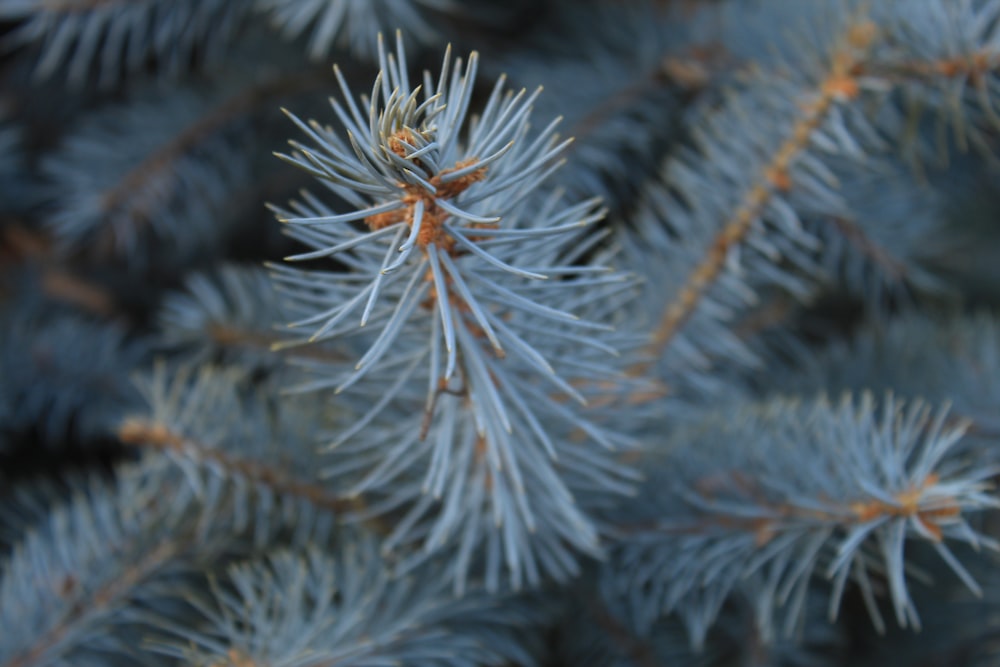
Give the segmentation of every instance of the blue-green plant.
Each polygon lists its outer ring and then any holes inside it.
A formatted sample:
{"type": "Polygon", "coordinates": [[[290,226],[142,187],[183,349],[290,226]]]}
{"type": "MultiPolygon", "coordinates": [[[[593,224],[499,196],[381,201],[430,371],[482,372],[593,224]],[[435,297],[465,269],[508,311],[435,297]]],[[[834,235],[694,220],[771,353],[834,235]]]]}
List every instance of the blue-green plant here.
{"type": "Polygon", "coordinates": [[[1000,298],[995,160],[999,138],[1000,0],[547,0],[539,3],[427,0],[252,0],[200,3],[0,0],[4,123],[17,130],[0,167],[0,667],[152,665],[703,665],[989,665],[1000,659],[991,605],[998,599],[996,313],[1000,298]]]}

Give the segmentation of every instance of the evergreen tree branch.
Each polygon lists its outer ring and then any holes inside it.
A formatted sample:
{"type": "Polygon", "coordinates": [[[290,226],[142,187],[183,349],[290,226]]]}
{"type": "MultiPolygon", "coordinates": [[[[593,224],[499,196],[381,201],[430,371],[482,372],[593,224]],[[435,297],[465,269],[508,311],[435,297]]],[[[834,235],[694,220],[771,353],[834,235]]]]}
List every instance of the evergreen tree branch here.
{"type": "Polygon", "coordinates": [[[333,388],[353,417],[331,443],[330,476],[353,476],[353,493],[378,494],[374,504],[404,513],[385,548],[422,543],[420,559],[457,540],[455,586],[461,591],[480,553],[487,553],[486,578],[495,589],[503,567],[515,586],[540,583],[543,574],[566,578],[578,569],[571,552],[599,553],[597,530],[573,495],[574,487],[593,489],[600,480],[606,494],[629,492],[631,472],[607,458],[607,452],[632,446],[601,415],[592,420],[587,402],[601,383],[625,384],[614,358],[633,343],[631,334],[619,335],[605,322],[634,287],[629,277],[584,257],[611,258],[596,249],[602,238],[587,230],[603,215],[592,200],[570,205],[540,189],[567,143],[556,140],[553,121],[534,137],[527,134],[530,105],[538,94],[504,92],[505,80],[500,77],[479,115],[466,121],[479,57],[474,53],[465,68],[447,52],[437,84],[428,71],[422,87],[411,87],[400,36],[395,53],[382,52],[372,97],[354,100],[339,70],[335,70],[345,102],[332,102],[347,135],[291,117],[316,146],[293,145],[298,151],[283,158],[319,178],[349,206],[340,214],[310,195],[277,214],[311,250],[289,258],[301,261],[335,258],[345,270],[330,272],[274,267],[274,278],[303,316],[293,326],[310,328],[309,342],[334,338],[359,351],[355,365],[307,363],[318,377],[300,389],[333,388]],[[566,446],[561,433],[584,433],[597,451],[566,446]],[[500,529],[498,536],[485,529],[490,522],[500,529]]]}
{"type": "Polygon", "coordinates": [[[197,359],[207,356],[214,362],[276,368],[288,360],[311,360],[317,363],[334,363],[346,361],[344,352],[327,346],[288,346],[287,335],[277,331],[278,323],[287,322],[290,316],[272,282],[263,269],[225,265],[212,274],[199,273],[187,278],[184,292],[174,292],[166,296],[158,317],[163,338],[171,345],[194,348],[197,359]]]}
{"type": "Polygon", "coordinates": [[[398,29],[403,30],[409,40],[426,44],[440,40],[440,30],[433,20],[432,11],[455,10],[454,0],[256,0],[258,8],[269,13],[274,24],[290,37],[298,36],[311,28],[307,50],[311,59],[318,60],[328,55],[334,46],[348,48],[359,58],[376,59],[379,49],[375,37],[380,33],[388,33],[398,29]]]}
{"type": "Polygon", "coordinates": [[[168,256],[167,248],[186,252],[205,247],[223,235],[228,199],[250,173],[246,157],[251,142],[246,128],[250,120],[284,97],[319,87],[322,81],[312,69],[300,74],[250,82],[233,94],[208,93],[195,85],[180,91],[162,88],[118,108],[98,111],[71,137],[59,152],[48,157],[42,166],[47,175],[60,186],[56,208],[49,216],[49,226],[58,242],[71,249],[82,250],[93,259],[126,258],[133,264],[168,256]],[[142,127],[141,139],[123,149],[115,139],[124,129],[142,127]]]}
{"type": "Polygon", "coordinates": [[[951,314],[934,315],[912,310],[903,312],[883,323],[866,326],[847,339],[839,339],[817,351],[783,345],[788,351],[784,364],[775,362],[771,381],[755,382],[755,391],[774,392],[778,386],[782,392],[828,392],[833,395],[869,389],[879,394],[891,391],[897,396],[950,404],[953,417],[969,423],[966,444],[972,445],[985,460],[995,460],[995,443],[1000,437],[1000,421],[995,417],[1000,400],[1000,326],[995,313],[980,311],[965,315],[951,314]]]}
{"type": "Polygon", "coordinates": [[[311,548],[300,553],[277,552],[267,559],[231,567],[224,581],[213,586],[213,599],[195,602],[206,621],[199,629],[177,628],[178,641],[163,644],[162,651],[194,665],[297,665],[303,667],[372,667],[389,664],[418,664],[433,667],[467,667],[536,664],[539,651],[538,628],[546,615],[541,601],[503,596],[503,605],[481,592],[471,592],[459,600],[448,595],[440,573],[429,567],[411,577],[393,579],[388,576],[376,542],[359,534],[332,556],[311,548]]]}
{"type": "Polygon", "coordinates": [[[41,443],[66,448],[66,444],[79,440],[89,442],[111,435],[115,423],[126,412],[136,406],[138,397],[128,378],[131,373],[147,361],[149,350],[148,342],[129,335],[124,328],[114,323],[102,322],[59,307],[48,301],[33,302],[25,297],[24,302],[9,304],[0,311],[4,325],[0,329],[0,421],[7,432],[37,432],[41,443]]]}
{"type": "Polygon", "coordinates": [[[0,619],[6,631],[0,637],[0,666],[15,667],[50,665],[98,666],[128,661],[132,664],[155,665],[164,662],[148,651],[146,641],[183,613],[179,608],[185,595],[193,595],[199,581],[195,573],[210,570],[228,556],[258,552],[278,539],[294,544],[329,545],[330,523],[304,506],[277,498],[275,504],[264,504],[278,516],[265,516],[248,508],[246,493],[224,489],[209,479],[199,484],[163,457],[145,456],[136,464],[120,469],[115,486],[94,486],[48,514],[45,522],[27,534],[0,570],[0,619]]]}
{"type": "Polygon", "coordinates": [[[674,433],[652,470],[640,502],[624,507],[616,522],[624,537],[603,579],[607,590],[628,602],[639,628],[647,628],[661,614],[675,610],[685,618],[694,640],[700,643],[731,592],[742,591],[754,601],[765,636],[771,636],[775,614],[784,607],[786,634],[799,623],[812,576],[818,571],[832,582],[828,614],[835,619],[847,581],[853,580],[860,588],[877,628],[884,623],[875,603],[877,580],[884,580],[898,624],[920,626],[905,579],[905,542],[915,540],[930,544],[952,571],[975,593],[979,588],[946,545],[948,541],[997,550],[997,541],[973,528],[969,515],[1000,505],[988,482],[996,470],[970,466],[960,455],[961,425],[948,425],[944,411],[932,417],[928,408],[918,402],[906,406],[886,397],[878,407],[869,394],[856,403],[848,396],[836,407],[821,399],[811,404],[792,404],[774,400],[755,411],[721,418],[712,414],[674,433]]]}
{"type": "Polygon", "coordinates": [[[301,499],[321,509],[339,514],[362,509],[357,500],[343,498],[331,493],[323,484],[309,480],[298,479],[275,469],[271,463],[263,463],[250,460],[241,460],[214,449],[171,430],[164,424],[132,418],[122,423],[118,433],[120,440],[125,444],[156,451],[175,459],[186,458],[215,471],[234,477],[240,477],[265,488],[276,497],[289,497],[301,499]]]}
{"type": "Polygon", "coordinates": [[[787,193],[793,186],[789,173],[793,164],[811,145],[815,133],[821,128],[833,109],[858,95],[859,91],[856,69],[873,47],[878,31],[865,13],[859,13],[844,25],[839,42],[829,57],[830,67],[825,77],[815,83],[815,95],[800,98],[801,115],[788,130],[785,141],[779,144],[764,162],[752,187],[746,191],[708,248],[704,257],[691,273],[686,283],[668,305],[651,336],[647,351],[650,358],[659,359],[678,331],[696,308],[702,296],[718,278],[733,248],[743,242],[775,193],[787,193]]]}
{"type": "Polygon", "coordinates": [[[627,209],[643,181],[621,176],[652,170],[665,148],[675,143],[683,128],[682,117],[708,89],[718,85],[724,55],[708,51],[705,44],[675,29],[678,11],[643,1],[613,3],[558,3],[550,11],[550,19],[533,28],[531,50],[521,50],[502,65],[516,83],[530,87],[544,84],[546,92],[536,103],[535,115],[563,118],[563,127],[575,140],[565,151],[567,164],[552,177],[574,197],[600,196],[611,210],[627,209]]]}
{"type": "Polygon", "coordinates": [[[61,664],[97,664],[90,662],[119,654],[130,655],[136,647],[121,642],[117,632],[144,623],[143,600],[158,598],[153,581],[165,579],[184,570],[183,559],[195,544],[195,535],[182,529],[190,498],[163,477],[161,468],[147,466],[125,472],[116,489],[96,487],[74,498],[70,504],[52,511],[44,524],[28,535],[4,564],[0,588],[0,616],[5,630],[0,640],[0,663],[7,667],[61,664]],[[171,502],[165,502],[162,492],[171,492],[171,502]]]}
{"type": "MultiPolygon", "coordinates": [[[[273,501],[298,507],[307,504],[341,522],[345,516],[364,513],[366,507],[361,499],[338,492],[323,481],[315,444],[315,433],[327,427],[330,418],[322,396],[277,410],[266,399],[266,387],[275,386],[273,379],[262,388],[248,387],[245,372],[201,366],[197,369],[183,368],[170,375],[163,366],[141,386],[149,404],[150,416],[128,418],[118,427],[118,436],[124,444],[159,453],[185,471],[195,488],[209,488],[223,480],[230,482],[235,495],[249,512],[265,513],[273,501]],[[254,496],[263,497],[265,501],[255,500],[254,496]]],[[[388,529],[373,520],[368,525],[383,532],[388,529]]]]}
{"type": "Polygon", "coordinates": [[[106,87],[118,82],[126,75],[134,75],[154,60],[162,71],[174,74],[187,71],[192,56],[197,53],[205,62],[218,59],[229,41],[240,28],[248,12],[248,3],[232,0],[63,0],[3,0],[0,4],[0,19],[20,22],[3,40],[8,45],[40,44],[41,54],[35,70],[38,78],[50,77],[64,66],[68,66],[67,77],[71,85],[82,86],[92,79],[91,73],[96,68],[98,83],[106,87]]]}
{"type": "MultiPolygon", "coordinates": [[[[944,130],[950,124],[958,149],[965,152],[971,146],[988,157],[996,153],[995,133],[1000,126],[1000,116],[995,107],[998,90],[996,69],[1000,59],[997,41],[1000,30],[1000,3],[990,0],[983,2],[933,0],[919,6],[915,12],[899,3],[891,3],[879,8],[878,20],[884,34],[881,47],[873,60],[858,68],[859,75],[888,89],[901,91],[905,117],[901,123],[888,124],[883,128],[891,136],[903,130],[903,140],[912,140],[923,111],[929,110],[936,114],[936,149],[946,156],[948,151],[944,130]]],[[[918,140],[914,157],[918,158],[922,148],[918,140]]]]}

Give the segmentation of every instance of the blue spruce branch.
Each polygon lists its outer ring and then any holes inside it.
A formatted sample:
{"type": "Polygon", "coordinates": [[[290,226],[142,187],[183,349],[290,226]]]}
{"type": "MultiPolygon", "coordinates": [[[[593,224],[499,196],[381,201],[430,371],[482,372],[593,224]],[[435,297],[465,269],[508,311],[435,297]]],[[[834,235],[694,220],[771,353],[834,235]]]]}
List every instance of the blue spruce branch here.
{"type": "Polygon", "coordinates": [[[248,13],[248,3],[237,0],[112,0],[108,1],[78,0],[61,0],[41,2],[34,0],[4,0],[0,5],[0,19],[17,22],[13,31],[4,36],[5,46],[40,44],[40,55],[35,71],[39,78],[49,77],[65,67],[67,80],[75,86],[81,86],[95,79],[103,86],[110,86],[148,66],[150,60],[154,60],[161,71],[173,74],[185,72],[194,53],[198,53],[206,61],[221,59],[225,45],[239,30],[248,13]]]}
{"type": "Polygon", "coordinates": [[[192,665],[272,665],[370,667],[389,664],[463,667],[537,664],[541,641],[539,626],[545,619],[545,606],[539,599],[490,596],[479,590],[456,600],[443,587],[440,573],[428,568],[402,579],[388,576],[375,539],[357,534],[333,556],[312,548],[297,553],[285,551],[229,568],[224,579],[213,582],[212,597],[194,602],[204,619],[197,629],[177,627],[177,640],[163,642],[159,650],[192,665]]]}
{"type": "Polygon", "coordinates": [[[675,612],[685,619],[694,642],[701,643],[729,595],[737,591],[751,596],[765,637],[774,635],[774,622],[783,614],[784,633],[791,633],[801,618],[814,576],[831,582],[828,610],[834,620],[848,582],[858,585],[877,628],[885,626],[875,598],[884,589],[899,625],[920,626],[907,581],[905,546],[909,541],[928,542],[972,592],[981,590],[950,549],[949,542],[996,550],[1000,545],[991,535],[975,530],[970,515],[1000,506],[1000,501],[989,491],[996,469],[971,464],[957,446],[967,425],[948,422],[946,410],[933,411],[918,401],[907,404],[885,397],[878,406],[870,393],[857,400],[848,395],[837,405],[823,398],[810,402],[774,400],[727,415],[711,413],[674,433],[650,454],[649,479],[637,501],[622,507],[614,522],[623,536],[603,574],[606,593],[626,600],[639,629],[649,628],[663,613],[675,612]]]}
{"type": "Polygon", "coordinates": [[[485,551],[489,580],[496,586],[501,568],[509,569],[512,584],[537,583],[542,572],[564,578],[575,571],[573,550],[599,554],[597,528],[575,500],[571,485],[600,479],[608,493],[628,492],[630,471],[607,454],[630,443],[582,409],[602,384],[626,383],[617,349],[636,345],[607,324],[608,307],[627,298],[631,286],[627,276],[582,260],[600,238],[587,232],[602,214],[591,201],[565,206],[558,195],[538,191],[566,143],[556,140],[553,122],[534,137],[527,136],[530,105],[536,94],[505,92],[501,77],[479,114],[467,120],[479,57],[474,53],[465,68],[447,53],[438,80],[425,72],[422,86],[412,88],[400,39],[395,53],[380,52],[381,70],[371,95],[358,106],[339,71],[334,69],[344,100],[332,102],[343,131],[291,118],[314,143],[283,158],[317,177],[350,207],[339,213],[312,196],[277,212],[292,236],[314,249],[289,258],[298,261],[334,258],[345,267],[340,273],[275,267],[275,281],[304,316],[291,326],[310,328],[306,342],[339,338],[359,355],[355,365],[310,364],[322,376],[308,387],[330,387],[347,394],[358,415],[331,444],[331,476],[358,475],[353,492],[385,495],[377,504],[405,512],[387,544],[422,542],[432,552],[457,539],[456,584],[461,589],[474,556],[485,551]],[[575,429],[594,441],[595,445],[561,445],[575,429]]]}
{"type": "Polygon", "coordinates": [[[335,46],[346,48],[359,57],[374,58],[379,50],[375,36],[404,26],[410,39],[428,43],[439,41],[440,34],[431,15],[433,11],[444,12],[456,9],[458,4],[453,0],[256,0],[257,7],[266,12],[274,25],[292,38],[310,30],[308,49],[311,58],[319,59],[328,55],[335,46]]]}

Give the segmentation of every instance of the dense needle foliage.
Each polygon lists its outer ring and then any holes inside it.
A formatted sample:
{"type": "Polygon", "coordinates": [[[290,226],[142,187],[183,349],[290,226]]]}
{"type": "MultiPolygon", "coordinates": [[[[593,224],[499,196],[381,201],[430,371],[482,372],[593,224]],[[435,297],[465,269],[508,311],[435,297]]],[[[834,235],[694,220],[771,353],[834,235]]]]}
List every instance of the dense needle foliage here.
{"type": "Polygon", "coordinates": [[[919,665],[983,667],[1000,664],[1000,321],[1000,197],[1000,0],[0,0],[0,667],[162,665],[293,667],[410,665],[681,666],[919,665]]]}

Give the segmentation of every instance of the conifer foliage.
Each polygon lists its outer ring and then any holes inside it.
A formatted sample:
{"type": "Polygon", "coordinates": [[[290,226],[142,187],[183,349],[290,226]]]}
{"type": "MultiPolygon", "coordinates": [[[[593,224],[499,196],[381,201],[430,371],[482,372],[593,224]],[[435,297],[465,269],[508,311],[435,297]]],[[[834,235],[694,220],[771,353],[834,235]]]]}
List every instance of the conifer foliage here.
{"type": "Polygon", "coordinates": [[[0,667],[70,666],[573,665],[991,665],[1000,662],[993,606],[1000,597],[998,325],[1000,237],[995,189],[1000,121],[1000,0],[546,0],[537,3],[435,0],[0,0],[0,586],[0,667]]]}

